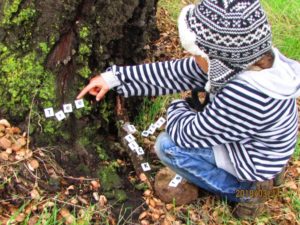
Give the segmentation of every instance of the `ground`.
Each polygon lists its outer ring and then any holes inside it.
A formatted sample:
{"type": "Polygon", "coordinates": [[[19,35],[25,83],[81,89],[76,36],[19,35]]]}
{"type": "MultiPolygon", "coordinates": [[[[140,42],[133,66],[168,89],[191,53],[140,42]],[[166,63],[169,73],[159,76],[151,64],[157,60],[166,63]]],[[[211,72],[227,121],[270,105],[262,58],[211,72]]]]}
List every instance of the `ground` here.
{"type": "MultiPolygon", "coordinates": [[[[153,152],[153,145],[158,132],[148,138],[143,138],[137,134],[138,141],[143,147],[146,153],[145,159],[150,163],[152,171],[148,173],[137,172],[134,165],[126,151],[119,155],[119,159],[113,164],[106,162],[109,166],[106,172],[102,171],[100,177],[75,176],[75,174],[71,174],[70,168],[63,168],[66,161],[57,162],[58,158],[53,155],[54,147],[37,148],[31,149],[30,138],[25,131],[15,127],[2,119],[0,123],[0,197],[0,220],[2,224],[30,224],[159,224],[241,224],[245,225],[252,224],[299,224],[300,218],[300,153],[298,143],[296,151],[285,173],[285,182],[279,187],[279,191],[275,198],[268,199],[265,204],[266,213],[252,220],[236,220],[231,213],[232,208],[225,202],[216,197],[204,192],[200,194],[197,200],[191,204],[179,206],[174,202],[167,204],[163,203],[155,194],[152,187],[155,174],[162,166],[153,152]],[[109,185],[110,184],[122,191],[113,194],[119,198],[110,200],[109,185]],[[114,170],[120,177],[110,176],[114,170]],[[127,194],[127,201],[123,202],[126,196],[122,190],[127,194]]],[[[169,12],[160,7],[158,12],[161,38],[154,43],[144,47],[149,49],[149,54],[146,62],[183,57],[187,54],[180,49],[175,23],[170,18],[169,12]]],[[[165,115],[164,107],[171,97],[165,98],[145,98],[142,110],[148,113],[139,113],[132,122],[140,132],[161,116],[165,115]]],[[[118,149],[124,149],[119,139],[119,143],[112,147],[118,149]]],[[[63,153],[59,158],[64,159],[63,153]]],[[[102,155],[104,162],[106,155],[102,155]]],[[[300,52],[298,47],[298,51],[292,51],[296,53],[300,52]]],[[[189,94],[184,92],[183,96],[189,94]]],[[[103,152],[98,148],[99,153],[103,152]]],[[[165,2],[170,4],[170,0],[165,2]]]]}

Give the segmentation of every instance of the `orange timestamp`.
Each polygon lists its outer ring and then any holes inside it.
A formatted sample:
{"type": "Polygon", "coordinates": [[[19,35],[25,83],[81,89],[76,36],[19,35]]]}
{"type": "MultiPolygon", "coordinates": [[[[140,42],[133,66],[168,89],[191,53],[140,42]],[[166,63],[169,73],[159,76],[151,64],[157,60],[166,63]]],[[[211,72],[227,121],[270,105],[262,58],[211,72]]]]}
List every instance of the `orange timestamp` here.
{"type": "Polygon", "coordinates": [[[279,197],[280,193],[280,189],[278,188],[275,188],[271,189],[252,189],[254,190],[238,189],[236,192],[236,197],[239,198],[270,198],[279,197]]]}

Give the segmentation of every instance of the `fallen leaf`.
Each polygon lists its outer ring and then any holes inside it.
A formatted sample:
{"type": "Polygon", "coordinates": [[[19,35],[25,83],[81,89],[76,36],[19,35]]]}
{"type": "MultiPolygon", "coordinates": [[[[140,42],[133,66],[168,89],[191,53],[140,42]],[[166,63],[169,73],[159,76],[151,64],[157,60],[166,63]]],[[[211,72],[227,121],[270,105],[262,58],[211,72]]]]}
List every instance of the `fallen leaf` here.
{"type": "Polygon", "coordinates": [[[24,213],[21,213],[17,215],[15,219],[15,221],[20,223],[24,221],[26,216],[25,215],[24,213]]]}
{"type": "Polygon", "coordinates": [[[62,208],[59,213],[60,213],[60,214],[63,218],[64,219],[66,224],[74,224],[75,222],[75,218],[70,212],[67,208],[62,208]]]}
{"type": "Polygon", "coordinates": [[[147,177],[144,173],[141,173],[139,176],[140,180],[143,182],[147,181],[148,178],[147,177]]]}
{"type": "Polygon", "coordinates": [[[91,180],[91,185],[93,190],[98,190],[101,186],[99,182],[94,180],[92,182],[91,180]]]}
{"type": "Polygon", "coordinates": [[[6,153],[10,155],[11,153],[12,155],[12,148],[7,148],[6,151],[6,153]]]}
{"type": "Polygon", "coordinates": [[[32,171],[36,170],[39,166],[39,162],[35,159],[30,160],[27,164],[29,169],[32,171]]]}
{"type": "Polygon", "coordinates": [[[36,199],[36,200],[40,199],[40,195],[38,191],[35,189],[33,189],[30,193],[32,199],[36,199]]]}
{"type": "Polygon", "coordinates": [[[149,212],[146,211],[142,212],[139,216],[139,220],[142,220],[146,218],[148,214],[148,213],[149,212]]]}
{"type": "Polygon", "coordinates": [[[150,225],[150,222],[147,220],[141,220],[140,223],[142,225],[150,225]]]}
{"type": "Polygon", "coordinates": [[[17,143],[22,146],[22,147],[26,145],[26,143],[27,143],[25,138],[24,137],[20,137],[22,138],[17,139],[17,143]]]}
{"type": "Polygon", "coordinates": [[[4,161],[8,161],[9,158],[9,154],[6,152],[1,152],[0,155],[0,159],[4,161]]]}
{"type": "Polygon", "coordinates": [[[2,137],[1,139],[0,137],[0,147],[4,149],[4,150],[11,147],[12,146],[12,142],[7,138],[6,137],[2,137]]]}
{"type": "Polygon", "coordinates": [[[39,220],[39,216],[35,215],[36,216],[33,216],[29,219],[28,224],[29,225],[36,225],[37,224],[39,220]]]}
{"type": "Polygon", "coordinates": [[[78,199],[82,204],[87,205],[89,204],[87,200],[80,196],[78,196],[78,199]]]}
{"type": "Polygon", "coordinates": [[[20,150],[22,147],[22,146],[17,143],[13,143],[15,144],[12,144],[11,149],[16,152],[20,150]]]}
{"type": "Polygon", "coordinates": [[[105,206],[107,203],[107,199],[104,195],[100,195],[99,199],[99,203],[101,207],[105,206]]]}
{"type": "Polygon", "coordinates": [[[100,197],[99,199],[99,194],[97,192],[93,192],[93,196],[96,201],[99,201],[100,197]]]}
{"type": "Polygon", "coordinates": [[[293,190],[298,190],[297,183],[296,185],[295,181],[290,181],[286,183],[285,182],[285,186],[290,189],[293,190]]]}
{"type": "Polygon", "coordinates": [[[11,127],[10,123],[5,119],[1,119],[0,121],[0,125],[2,125],[6,127],[11,127]]]}
{"type": "Polygon", "coordinates": [[[150,191],[149,189],[145,191],[144,194],[145,197],[150,197],[152,193],[151,190],[150,191]]]}
{"type": "Polygon", "coordinates": [[[0,125],[0,132],[4,132],[5,130],[5,126],[1,124],[0,125]]]}

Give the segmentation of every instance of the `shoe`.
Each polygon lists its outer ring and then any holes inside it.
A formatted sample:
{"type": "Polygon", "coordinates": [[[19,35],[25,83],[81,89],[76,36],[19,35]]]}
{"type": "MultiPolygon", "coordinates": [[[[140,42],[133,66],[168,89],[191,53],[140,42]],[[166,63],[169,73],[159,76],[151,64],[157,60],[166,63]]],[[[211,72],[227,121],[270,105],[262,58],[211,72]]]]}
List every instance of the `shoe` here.
{"type": "Polygon", "coordinates": [[[280,173],[275,176],[273,185],[277,187],[278,186],[282,185],[284,182],[284,178],[286,170],[286,166],[285,166],[280,173]]]}
{"type": "Polygon", "coordinates": [[[253,189],[253,194],[254,192],[255,196],[244,202],[242,202],[236,203],[232,211],[233,216],[234,216],[239,219],[253,219],[259,216],[264,213],[265,210],[264,205],[267,196],[263,196],[263,194],[258,194],[261,193],[265,193],[262,191],[270,192],[273,188],[273,180],[267,180],[269,181],[259,182],[255,183],[255,189],[253,189]]]}

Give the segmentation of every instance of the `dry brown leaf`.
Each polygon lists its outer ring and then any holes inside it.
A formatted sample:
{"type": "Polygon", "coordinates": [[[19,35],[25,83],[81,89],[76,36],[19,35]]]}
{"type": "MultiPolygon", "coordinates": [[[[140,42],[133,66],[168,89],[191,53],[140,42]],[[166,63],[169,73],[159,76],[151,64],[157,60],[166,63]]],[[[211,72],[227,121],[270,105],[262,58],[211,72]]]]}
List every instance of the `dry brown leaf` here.
{"type": "Polygon", "coordinates": [[[166,204],[166,208],[169,212],[169,210],[173,209],[173,204],[166,204]]]}
{"type": "Polygon", "coordinates": [[[285,182],[285,186],[290,189],[293,190],[298,190],[297,183],[296,185],[295,181],[290,181],[286,183],[285,182]]]}
{"type": "Polygon", "coordinates": [[[38,191],[35,189],[33,189],[30,193],[32,199],[36,199],[36,200],[40,199],[40,195],[38,191]]]}
{"type": "Polygon", "coordinates": [[[26,154],[26,150],[25,149],[21,149],[15,153],[17,154],[17,155],[21,157],[24,157],[26,154]]]}
{"type": "Polygon", "coordinates": [[[152,194],[151,189],[150,191],[149,189],[145,191],[144,194],[145,197],[150,197],[152,194]]]}
{"type": "Polygon", "coordinates": [[[23,213],[21,213],[17,215],[15,219],[15,221],[20,223],[24,221],[26,217],[27,216],[23,213]]]}
{"type": "Polygon", "coordinates": [[[32,171],[36,170],[39,166],[39,162],[35,159],[30,160],[27,164],[29,169],[32,171]]]}
{"type": "Polygon", "coordinates": [[[101,187],[100,183],[97,181],[94,180],[92,181],[91,182],[92,189],[96,191],[97,190],[101,187]]]}
{"type": "Polygon", "coordinates": [[[21,133],[21,129],[17,127],[12,127],[11,129],[14,135],[15,134],[20,134],[21,133]]]}
{"type": "Polygon", "coordinates": [[[5,126],[0,124],[0,132],[5,132],[5,126]]]}
{"type": "Polygon", "coordinates": [[[74,198],[73,197],[70,201],[71,204],[76,205],[78,204],[78,199],[74,198]]]}
{"type": "Polygon", "coordinates": [[[33,153],[30,149],[26,149],[25,151],[25,155],[24,158],[28,159],[32,157],[33,153]]]}
{"type": "Polygon", "coordinates": [[[1,119],[0,121],[0,125],[2,125],[6,127],[11,127],[10,123],[5,119],[1,119]]]}
{"type": "Polygon", "coordinates": [[[39,216],[35,215],[36,216],[33,216],[29,219],[28,224],[29,225],[36,225],[37,224],[39,220],[39,216]]]}
{"type": "Polygon", "coordinates": [[[62,208],[59,213],[60,213],[60,214],[63,218],[64,219],[66,224],[68,225],[69,224],[74,224],[75,222],[75,218],[70,212],[67,208],[62,208]]]}
{"type": "Polygon", "coordinates": [[[22,146],[22,147],[26,145],[27,142],[26,141],[25,137],[20,137],[22,138],[17,139],[17,143],[22,146]]]}
{"type": "Polygon", "coordinates": [[[4,161],[8,161],[9,158],[9,154],[6,152],[1,152],[0,155],[0,159],[4,161]]]}
{"type": "Polygon", "coordinates": [[[46,202],[43,206],[47,208],[49,207],[50,208],[56,205],[55,204],[54,202],[46,202]]]}
{"type": "Polygon", "coordinates": [[[6,153],[10,155],[11,153],[12,155],[12,148],[7,148],[6,151],[6,153]]]}
{"type": "Polygon", "coordinates": [[[11,149],[16,152],[20,150],[22,147],[22,146],[17,143],[13,143],[15,144],[12,144],[11,149]]]}
{"type": "MultiPolygon", "coordinates": [[[[86,214],[86,211],[84,209],[80,209],[77,214],[77,217],[80,218],[84,218],[86,214]]],[[[78,222],[78,221],[77,220],[77,222],[78,222]]]]}
{"type": "Polygon", "coordinates": [[[102,207],[106,205],[107,203],[107,199],[104,195],[100,195],[99,200],[99,205],[102,207]]]}
{"type": "Polygon", "coordinates": [[[141,220],[140,223],[142,225],[150,225],[150,222],[147,220],[141,220]]]}
{"type": "Polygon", "coordinates": [[[0,147],[4,149],[10,148],[12,146],[12,142],[7,138],[6,137],[2,137],[1,139],[0,137],[0,147]]]}
{"type": "Polygon", "coordinates": [[[152,213],[151,216],[153,221],[155,221],[159,220],[160,216],[160,215],[156,213],[152,213]]]}
{"type": "Polygon", "coordinates": [[[144,219],[148,216],[148,212],[146,211],[142,212],[139,216],[139,220],[143,220],[144,219]]]}
{"type": "Polygon", "coordinates": [[[78,199],[82,204],[87,205],[89,204],[87,200],[84,198],[80,196],[78,196],[78,199]]]}
{"type": "Polygon", "coordinates": [[[140,180],[143,182],[147,181],[148,178],[147,177],[144,173],[141,173],[139,176],[140,180]]]}
{"type": "Polygon", "coordinates": [[[154,200],[152,199],[149,200],[149,205],[155,208],[156,206],[156,204],[154,200]]]}

